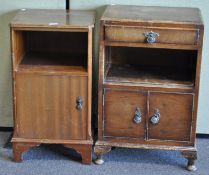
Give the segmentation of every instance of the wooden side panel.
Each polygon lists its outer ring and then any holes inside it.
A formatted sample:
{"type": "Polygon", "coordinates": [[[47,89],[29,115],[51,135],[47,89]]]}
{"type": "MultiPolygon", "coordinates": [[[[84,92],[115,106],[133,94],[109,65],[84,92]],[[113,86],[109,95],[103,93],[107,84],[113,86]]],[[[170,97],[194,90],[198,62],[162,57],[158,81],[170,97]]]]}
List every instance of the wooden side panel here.
{"type": "Polygon", "coordinates": [[[98,79],[98,140],[102,140],[103,138],[103,103],[102,105],[103,97],[103,85],[104,77],[105,57],[105,51],[103,37],[104,39],[104,25],[102,21],[100,21],[100,34],[99,51],[99,63],[98,74],[99,72],[98,79]]]}
{"type": "Polygon", "coordinates": [[[128,91],[106,90],[105,89],[104,102],[104,136],[121,137],[129,137],[133,138],[144,139],[145,137],[145,126],[146,118],[145,120],[146,110],[146,97],[147,99],[146,93],[128,91]],[[137,108],[139,108],[141,113],[142,117],[141,123],[138,124],[134,123],[133,119],[137,108]]]}
{"type": "Polygon", "coordinates": [[[151,139],[167,140],[184,141],[190,141],[191,137],[191,129],[193,110],[193,95],[191,94],[185,94],[163,93],[157,93],[151,92],[149,95],[149,99],[148,124],[148,138],[151,139]],[[159,109],[160,115],[160,120],[158,124],[154,125],[150,122],[151,117],[154,115],[156,109],[159,109]]]}
{"type": "Polygon", "coordinates": [[[25,41],[23,32],[19,31],[11,30],[12,44],[12,55],[13,65],[13,69],[15,69],[17,65],[18,64],[19,64],[23,57],[26,51],[25,50],[25,44],[24,40],[25,41]]]}
{"type": "Polygon", "coordinates": [[[146,32],[150,32],[152,31],[158,33],[159,35],[156,39],[156,43],[173,44],[185,44],[185,45],[189,44],[193,45],[197,44],[198,34],[198,30],[191,29],[185,30],[186,29],[182,29],[156,28],[131,27],[127,26],[106,26],[105,29],[105,39],[109,41],[128,42],[132,42],[147,43],[146,38],[144,34],[146,32]]]}
{"type": "Polygon", "coordinates": [[[199,89],[200,76],[201,70],[202,54],[203,41],[204,35],[204,28],[200,30],[200,43],[197,56],[196,74],[195,83],[195,90],[196,94],[195,92],[194,103],[194,112],[193,116],[192,131],[192,142],[195,143],[196,135],[196,127],[197,119],[198,105],[199,89]]]}
{"type": "Polygon", "coordinates": [[[88,98],[87,96],[88,100],[88,118],[86,124],[87,122],[87,139],[90,140],[92,139],[92,129],[91,125],[92,121],[92,97],[93,99],[92,94],[92,45],[93,41],[92,40],[93,34],[93,30],[91,29],[89,29],[88,36],[88,61],[87,65],[89,66],[87,66],[88,72],[88,98]]]}
{"type": "Polygon", "coordinates": [[[87,97],[88,92],[87,83],[87,77],[69,76],[55,76],[40,75],[28,73],[20,73],[18,72],[16,76],[16,95],[17,105],[16,128],[16,133],[17,137],[21,138],[32,139],[60,139],[67,140],[69,139],[74,140],[86,139],[87,121],[88,110],[87,97]],[[76,110],[76,99],[78,96],[82,97],[83,103],[83,107],[81,111],[76,110]]]}

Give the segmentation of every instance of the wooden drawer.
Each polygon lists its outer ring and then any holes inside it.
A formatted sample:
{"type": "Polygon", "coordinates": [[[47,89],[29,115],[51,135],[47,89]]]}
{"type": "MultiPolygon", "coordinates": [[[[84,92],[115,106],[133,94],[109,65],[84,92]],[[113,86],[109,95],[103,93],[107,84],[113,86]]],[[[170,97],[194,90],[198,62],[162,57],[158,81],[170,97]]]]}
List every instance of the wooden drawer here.
{"type": "Polygon", "coordinates": [[[163,93],[157,93],[151,92],[149,96],[149,100],[148,123],[148,139],[168,140],[181,141],[190,141],[190,137],[192,121],[193,107],[193,95],[191,94],[185,94],[163,93]],[[152,124],[151,119],[154,114],[156,114],[156,109],[158,109],[160,114],[160,118],[159,123],[155,124],[152,124]]]}
{"type": "Polygon", "coordinates": [[[147,32],[151,32],[151,31],[159,34],[160,35],[155,37],[156,39],[155,43],[170,44],[176,44],[191,45],[195,45],[198,43],[199,35],[199,31],[194,29],[185,29],[165,28],[152,28],[142,27],[124,26],[120,26],[106,25],[105,28],[105,41],[122,42],[145,43],[147,43],[147,37],[145,37],[145,33],[147,32]]]}
{"type": "Polygon", "coordinates": [[[131,138],[144,139],[145,137],[145,127],[146,117],[145,119],[146,111],[146,105],[147,97],[146,93],[142,93],[129,91],[111,90],[107,89],[109,90],[105,90],[104,99],[104,136],[106,137],[110,136],[111,137],[122,137],[131,138]],[[140,115],[141,119],[141,122],[139,123],[134,122],[135,117],[139,117],[135,115],[140,115]]]}

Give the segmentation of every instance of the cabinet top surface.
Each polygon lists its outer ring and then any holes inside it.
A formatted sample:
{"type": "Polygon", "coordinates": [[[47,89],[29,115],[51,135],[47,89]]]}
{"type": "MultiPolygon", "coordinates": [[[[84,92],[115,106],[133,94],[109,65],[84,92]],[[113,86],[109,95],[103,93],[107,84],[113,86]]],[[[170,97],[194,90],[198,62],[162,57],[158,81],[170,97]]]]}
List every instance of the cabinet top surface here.
{"type": "Polygon", "coordinates": [[[122,5],[112,5],[108,6],[103,15],[101,20],[107,21],[132,22],[139,22],[156,23],[175,24],[203,25],[201,14],[199,9],[197,8],[193,8],[173,7],[162,7],[142,6],[122,5]]]}
{"type": "Polygon", "coordinates": [[[85,28],[94,27],[95,19],[95,15],[94,11],[74,10],[70,10],[69,12],[65,10],[45,9],[21,9],[16,15],[11,22],[11,26],[14,27],[46,27],[67,28],[85,28]]]}

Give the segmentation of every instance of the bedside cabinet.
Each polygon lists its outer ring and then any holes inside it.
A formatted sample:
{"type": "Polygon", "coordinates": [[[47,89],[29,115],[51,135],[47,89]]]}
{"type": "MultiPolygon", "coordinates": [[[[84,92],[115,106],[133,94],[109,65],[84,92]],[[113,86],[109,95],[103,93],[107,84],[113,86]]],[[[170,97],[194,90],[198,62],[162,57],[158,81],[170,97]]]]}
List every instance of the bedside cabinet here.
{"type": "Polygon", "coordinates": [[[12,140],[14,161],[21,161],[21,154],[31,147],[42,144],[62,144],[66,147],[72,148],[81,154],[83,163],[90,164],[91,162],[92,139],[91,130],[91,112],[92,56],[92,32],[94,25],[94,12],[90,11],[76,11],[72,10],[68,12],[64,10],[28,10],[22,9],[15,17],[11,23],[11,36],[13,72],[13,90],[14,112],[14,134],[12,140]]]}
{"type": "Polygon", "coordinates": [[[112,147],[136,148],[151,149],[174,150],[181,151],[183,155],[188,161],[187,170],[195,170],[194,162],[197,157],[197,152],[195,146],[196,123],[198,99],[203,33],[204,29],[199,10],[194,8],[145,7],[135,6],[126,6],[115,5],[107,7],[101,19],[100,32],[99,84],[98,119],[98,139],[96,143],[95,150],[97,157],[96,164],[103,164],[102,154],[110,151],[112,147]]]}

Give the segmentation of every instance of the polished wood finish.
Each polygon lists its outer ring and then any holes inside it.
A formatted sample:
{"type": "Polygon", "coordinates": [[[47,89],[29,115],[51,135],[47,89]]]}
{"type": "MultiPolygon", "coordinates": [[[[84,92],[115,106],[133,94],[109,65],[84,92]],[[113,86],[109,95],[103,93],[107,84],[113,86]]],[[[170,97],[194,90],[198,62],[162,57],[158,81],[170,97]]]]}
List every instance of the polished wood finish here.
{"type": "Polygon", "coordinates": [[[112,6],[108,6],[104,13],[102,17],[102,20],[109,23],[113,23],[116,22],[116,24],[120,23],[125,24],[129,23],[133,23],[137,25],[146,24],[146,26],[163,26],[167,27],[175,25],[182,26],[182,25],[188,27],[194,28],[194,26],[202,27],[203,22],[200,14],[200,10],[196,8],[166,7],[152,6],[144,6],[122,5],[110,5],[112,6]],[[125,13],[128,12],[130,13],[125,13]]]}
{"type": "MultiPolygon", "coordinates": [[[[199,85],[202,47],[204,28],[199,9],[193,8],[150,7],[113,5],[107,7],[100,21],[100,45],[99,68],[98,110],[98,139],[95,145],[95,151],[98,157],[95,163],[102,164],[102,155],[111,147],[139,148],[150,149],[175,150],[183,151],[184,155],[191,155],[196,152],[195,143],[196,125],[199,85]],[[153,31],[160,35],[155,37],[155,41],[151,44],[147,41],[148,37],[144,33],[153,31]],[[141,123],[136,124],[133,119],[137,106],[141,110],[141,123]]],[[[195,156],[185,156],[188,160],[188,170],[195,170],[194,165],[195,156]]]]}
{"type": "Polygon", "coordinates": [[[61,29],[65,28],[68,30],[72,30],[69,28],[76,28],[80,30],[82,29],[86,29],[94,27],[95,18],[94,17],[95,13],[93,11],[75,10],[70,10],[70,11],[54,9],[55,10],[47,9],[21,9],[16,15],[11,22],[11,27],[16,28],[14,27],[21,28],[19,27],[27,28],[31,27],[38,30],[46,30],[45,28],[54,30],[59,31],[57,28],[61,29]]]}
{"type": "Polygon", "coordinates": [[[123,91],[117,91],[105,89],[104,96],[104,107],[105,105],[104,114],[105,119],[104,124],[104,137],[108,136],[117,137],[126,137],[131,138],[144,139],[145,135],[144,129],[146,122],[146,118],[143,116],[146,116],[146,105],[147,97],[145,93],[123,91]],[[142,116],[142,120],[140,124],[137,124],[133,122],[134,116],[137,109],[138,108],[139,109],[142,116]]]}
{"type": "Polygon", "coordinates": [[[150,27],[152,28],[144,27],[138,27],[140,28],[134,27],[114,26],[106,26],[105,29],[105,40],[109,41],[122,42],[126,42],[143,43],[147,39],[144,35],[145,32],[153,31],[158,33],[159,35],[160,36],[156,38],[156,43],[169,44],[175,44],[196,45],[197,43],[198,36],[199,32],[198,30],[186,30],[172,29],[158,28],[150,27]]]}
{"type": "Polygon", "coordinates": [[[41,144],[31,143],[27,143],[29,142],[25,143],[15,142],[13,144],[13,160],[16,162],[22,162],[22,154],[30,148],[35,147],[33,146],[38,146],[41,144]]]}
{"type": "Polygon", "coordinates": [[[86,164],[90,164],[92,159],[91,155],[92,149],[91,116],[92,56],[92,29],[94,26],[94,12],[90,11],[76,11],[54,10],[28,10],[26,9],[19,12],[11,23],[11,36],[13,75],[14,126],[15,128],[12,140],[13,144],[14,161],[21,161],[21,154],[32,146],[37,146],[41,144],[62,144],[67,147],[72,148],[81,154],[82,162],[86,164]]]}
{"type": "Polygon", "coordinates": [[[86,135],[87,125],[87,110],[88,112],[87,103],[87,77],[67,76],[58,76],[36,75],[16,72],[16,93],[17,103],[18,107],[16,112],[17,118],[16,125],[17,123],[18,127],[16,131],[17,137],[41,139],[79,140],[83,140],[87,139],[86,135]],[[81,96],[83,100],[83,106],[82,111],[79,111],[75,108],[76,104],[76,97],[81,96]]]}
{"type": "Polygon", "coordinates": [[[182,94],[168,93],[150,92],[149,95],[149,109],[147,117],[148,129],[148,139],[168,140],[185,141],[190,141],[191,125],[192,120],[193,102],[193,95],[191,94],[182,94]],[[161,118],[159,124],[155,125],[151,124],[149,121],[151,117],[152,116],[153,116],[156,108],[160,110],[161,118]]]}
{"type": "Polygon", "coordinates": [[[92,145],[90,144],[83,145],[79,144],[75,145],[77,144],[64,144],[64,146],[68,148],[72,148],[76,150],[78,154],[79,153],[81,155],[82,163],[85,164],[90,164],[92,161],[92,145]]]}

